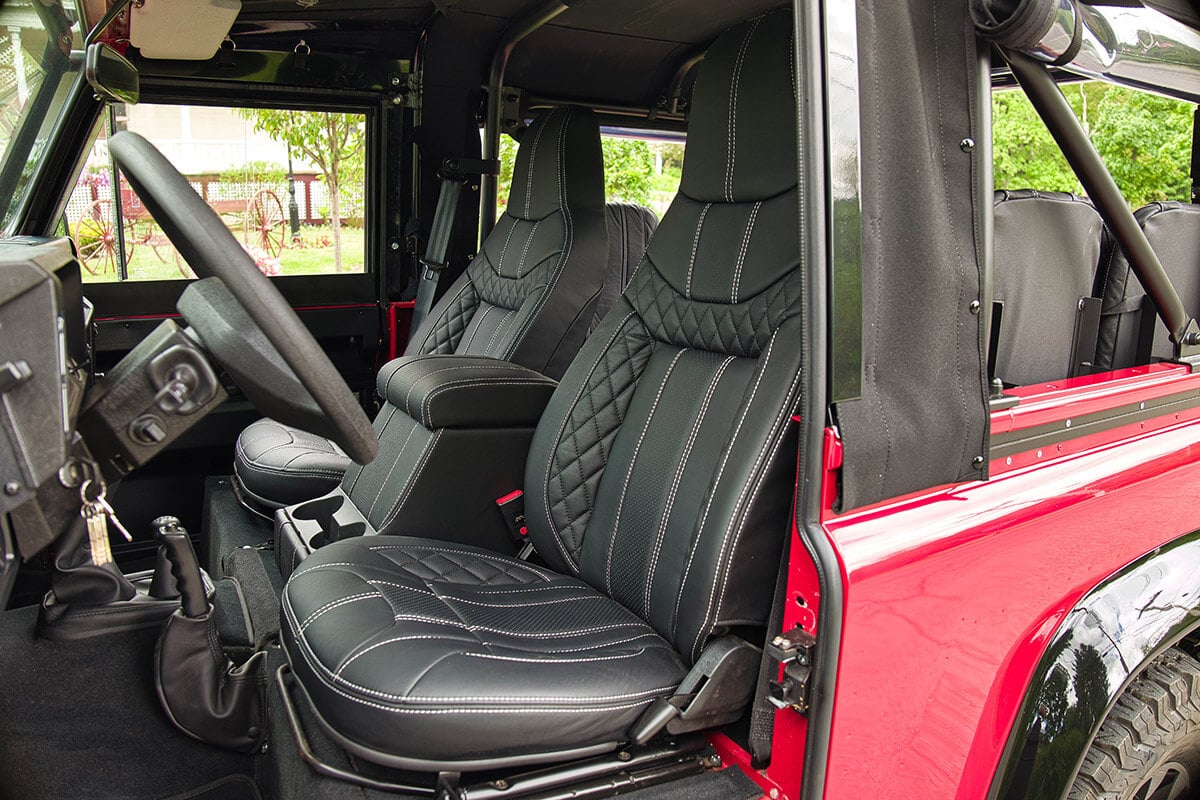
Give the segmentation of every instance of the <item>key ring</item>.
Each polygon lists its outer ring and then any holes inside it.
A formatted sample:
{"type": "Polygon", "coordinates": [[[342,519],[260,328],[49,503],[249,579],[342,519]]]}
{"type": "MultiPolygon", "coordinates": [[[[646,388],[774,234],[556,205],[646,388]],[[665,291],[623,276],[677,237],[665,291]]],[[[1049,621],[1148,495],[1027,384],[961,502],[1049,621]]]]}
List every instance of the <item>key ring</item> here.
{"type": "Polygon", "coordinates": [[[101,504],[106,496],[106,483],[102,480],[95,480],[88,478],[83,481],[80,485],[80,493],[81,501],[86,505],[94,505],[101,504]],[[94,498],[88,499],[88,491],[92,486],[97,486],[99,490],[94,498]]]}

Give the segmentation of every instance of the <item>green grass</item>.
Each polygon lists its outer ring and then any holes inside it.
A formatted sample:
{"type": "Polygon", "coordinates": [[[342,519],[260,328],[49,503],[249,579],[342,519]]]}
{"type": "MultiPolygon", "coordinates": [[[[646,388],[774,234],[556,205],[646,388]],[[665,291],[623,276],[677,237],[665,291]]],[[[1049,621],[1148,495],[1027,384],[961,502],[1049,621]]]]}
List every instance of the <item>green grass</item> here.
{"type": "MultiPolygon", "coordinates": [[[[280,255],[281,275],[335,274],[331,227],[327,226],[301,228],[301,247],[296,247],[289,242],[280,255]]],[[[132,258],[128,266],[128,281],[174,280],[185,277],[180,268],[177,255],[159,229],[154,228],[148,237],[151,242],[161,243],[157,248],[145,243],[134,243],[132,258]]],[[[364,271],[365,234],[363,228],[342,227],[343,273],[360,273],[364,271]]],[[[85,282],[111,282],[117,280],[115,272],[93,275],[84,271],[85,282]]],[[[242,241],[241,231],[234,231],[235,236],[242,241]]],[[[147,236],[143,229],[141,236],[147,236]]]]}

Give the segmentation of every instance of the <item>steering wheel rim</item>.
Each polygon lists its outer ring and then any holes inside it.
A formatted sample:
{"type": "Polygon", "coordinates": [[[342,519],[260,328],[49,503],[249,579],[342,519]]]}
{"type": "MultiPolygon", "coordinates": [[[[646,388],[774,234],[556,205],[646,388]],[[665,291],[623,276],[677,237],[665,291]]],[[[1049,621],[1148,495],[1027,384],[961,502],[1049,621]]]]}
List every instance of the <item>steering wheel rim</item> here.
{"type": "Polygon", "coordinates": [[[151,143],[136,133],[121,131],[110,137],[109,146],[112,157],[157,223],[200,278],[219,278],[296,376],[331,423],[335,441],[359,464],[369,463],[379,451],[370,420],[331,361],[270,279],[261,273],[252,259],[217,215],[166,158],[151,143]]]}

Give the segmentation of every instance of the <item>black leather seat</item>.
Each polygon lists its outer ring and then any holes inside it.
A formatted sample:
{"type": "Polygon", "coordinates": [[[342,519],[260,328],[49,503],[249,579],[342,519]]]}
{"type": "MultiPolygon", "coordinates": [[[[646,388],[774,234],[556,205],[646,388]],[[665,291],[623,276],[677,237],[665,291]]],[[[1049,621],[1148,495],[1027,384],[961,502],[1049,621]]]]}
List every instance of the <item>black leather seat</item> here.
{"type": "Polygon", "coordinates": [[[348,749],[371,761],[416,769],[465,769],[545,761],[614,748],[651,702],[670,694],[713,637],[740,632],[763,635],[794,491],[795,437],[791,421],[800,393],[801,334],[794,64],[790,12],[778,11],[746,22],[723,34],[710,48],[694,91],[683,183],[628,287],[565,373],[534,435],[526,470],[526,525],[546,568],[470,547],[400,536],[374,536],[336,541],[303,560],[284,588],[281,639],[296,680],[327,731],[348,749]]]}
{"type": "MultiPolygon", "coordinates": [[[[269,515],[276,509],[326,494],[338,486],[350,465],[350,459],[331,440],[282,424],[268,417],[254,422],[240,434],[235,447],[234,484],[243,503],[255,511],[269,515]]],[[[587,332],[593,330],[626,285],[633,268],[639,263],[658,220],[652,211],[640,205],[625,203],[608,203],[605,211],[609,246],[602,287],[587,332]]],[[[489,354],[498,357],[511,346],[494,337],[479,335],[478,326],[472,333],[464,331],[454,352],[458,354],[489,354]]],[[[587,283],[595,266],[574,259],[566,280],[581,278],[587,283]]],[[[433,342],[415,339],[406,350],[406,355],[422,355],[433,342]]],[[[525,336],[546,336],[542,329],[534,327],[525,332],[525,336]]],[[[503,313],[485,308],[480,314],[499,319],[503,313]]],[[[443,317],[450,304],[447,298],[437,305],[443,317]]],[[[518,364],[523,354],[518,350],[514,355],[518,364]]],[[[432,316],[440,315],[436,308],[432,316]]]]}
{"type": "MultiPolygon", "coordinates": [[[[1103,224],[1100,215],[1088,200],[1068,193],[1027,190],[1005,190],[994,193],[993,299],[1002,306],[999,322],[999,345],[995,360],[995,375],[1008,384],[1023,385],[1062,379],[1072,375],[1077,318],[1080,312],[1080,299],[1091,296],[1100,258],[1103,224]]],[[[1084,334],[1095,340],[1093,331],[1084,334]]]]}
{"type": "MultiPolygon", "coordinates": [[[[1097,354],[1098,366],[1107,369],[1117,369],[1148,363],[1152,358],[1168,359],[1174,356],[1166,327],[1157,318],[1156,311],[1132,270],[1123,250],[1111,240],[1106,245],[1106,256],[1097,280],[1097,291],[1103,296],[1103,310],[1097,354]]],[[[1152,203],[1137,210],[1135,215],[1189,314],[1195,317],[1200,311],[1200,206],[1196,205],[1173,201],[1152,203]]]]}

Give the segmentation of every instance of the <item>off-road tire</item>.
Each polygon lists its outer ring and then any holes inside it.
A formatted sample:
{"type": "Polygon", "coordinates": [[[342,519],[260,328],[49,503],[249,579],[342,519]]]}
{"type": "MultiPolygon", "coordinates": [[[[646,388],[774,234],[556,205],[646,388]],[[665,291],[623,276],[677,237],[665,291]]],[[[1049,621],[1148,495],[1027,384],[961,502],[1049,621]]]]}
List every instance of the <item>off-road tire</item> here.
{"type": "Polygon", "coordinates": [[[1118,700],[1099,730],[1068,795],[1068,800],[1177,800],[1200,795],[1200,663],[1179,649],[1170,649],[1157,659],[1133,681],[1118,700]]]}

